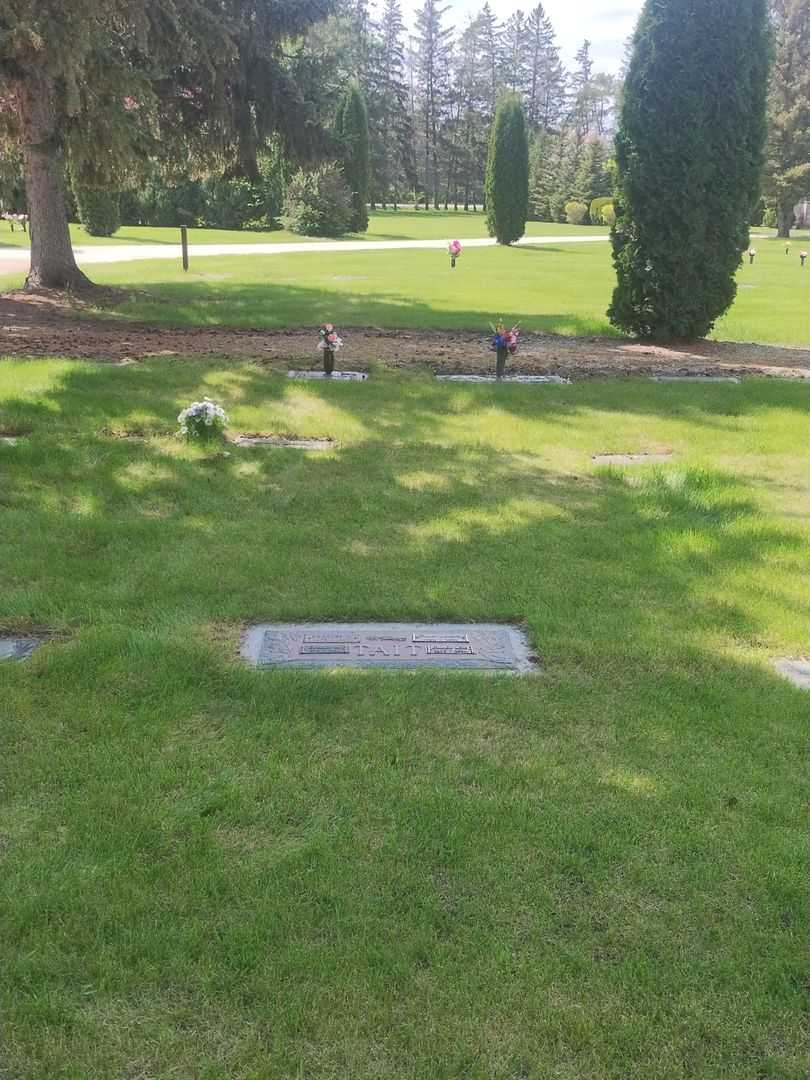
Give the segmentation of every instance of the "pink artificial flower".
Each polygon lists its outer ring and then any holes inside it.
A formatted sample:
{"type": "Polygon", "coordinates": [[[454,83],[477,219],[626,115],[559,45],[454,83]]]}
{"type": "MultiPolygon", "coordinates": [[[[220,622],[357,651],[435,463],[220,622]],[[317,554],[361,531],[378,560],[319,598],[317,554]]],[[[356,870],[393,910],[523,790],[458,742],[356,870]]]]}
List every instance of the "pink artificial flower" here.
{"type": "Polygon", "coordinates": [[[334,343],[337,339],[337,334],[333,332],[327,334],[327,342],[334,343]]]}
{"type": "Polygon", "coordinates": [[[452,240],[449,245],[449,250],[452,255],[459,255],[462,249],[462,246],[458,240],[452,240]]]}

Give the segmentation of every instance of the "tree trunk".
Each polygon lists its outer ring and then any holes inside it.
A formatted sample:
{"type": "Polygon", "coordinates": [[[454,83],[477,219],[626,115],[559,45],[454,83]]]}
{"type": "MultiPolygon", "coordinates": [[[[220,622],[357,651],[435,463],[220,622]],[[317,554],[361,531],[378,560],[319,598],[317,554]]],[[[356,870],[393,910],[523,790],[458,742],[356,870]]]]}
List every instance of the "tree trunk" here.
{"type": "Polygon", "coordinates": [[[69,230],[65,192],[65,159],[59,138],[53,97],[54,87],[44,78],[30,75],[18,85],[24,140],[24,153],[26,188],[30,219],[31,264],[25,284],[26,289],[48,288],[77,289],[91,286],[90,282],[77,266],[73,252],[69,230]]]}
{"type": "Polygon", "coordinates": [[[778,237],[784,239],[790,239],[791,231],[793,224],[793,200],[791,199],[789,203],[779,204],[777,208],[777,217],[778,237]]]}

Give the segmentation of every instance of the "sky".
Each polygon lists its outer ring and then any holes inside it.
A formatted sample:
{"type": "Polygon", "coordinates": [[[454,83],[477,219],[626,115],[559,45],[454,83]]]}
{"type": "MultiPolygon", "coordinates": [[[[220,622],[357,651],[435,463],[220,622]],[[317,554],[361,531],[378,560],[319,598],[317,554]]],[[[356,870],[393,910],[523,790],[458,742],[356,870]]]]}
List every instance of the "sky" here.
{"type": "MultiPolygon", "coordinates": [[[[569,63],[586,36],[591,42],[596,69],[617,73],[621,65],[625,41],[632,32],[644,0],[543,0],[545,10],[556,31],[564,62],[569,63]]],[[[446,24],[463,27],[469,15],[480,9],[485,0],[444,0],[450,8],[445,19],[446,24]]],[[[490,6],[503,21],[518,8],[526,12],[536,6],[536,0],[490,0],[490,6]]],[[[420,0],[403,0],[402,5],[406,17],[412,24],[414,11],[421,6],[420,0]]]]}

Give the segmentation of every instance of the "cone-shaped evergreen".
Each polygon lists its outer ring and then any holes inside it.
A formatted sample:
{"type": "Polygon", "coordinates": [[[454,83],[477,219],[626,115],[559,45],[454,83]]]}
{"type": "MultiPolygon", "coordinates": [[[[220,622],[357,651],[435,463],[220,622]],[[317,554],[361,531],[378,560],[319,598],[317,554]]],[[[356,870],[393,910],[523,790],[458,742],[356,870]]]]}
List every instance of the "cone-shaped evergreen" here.
{"type": "Polygon", "coordinates": [[[501,100],[496,111],[491,130],[486,171],[485,191],[487,210],[487,224],[490,235],[496,237],[499,244],[509,244],[524,236],[529,204],[529,155],[526,122],[522,105],[517,95],[508,95],[501,100]]]}
{"type": "Polygon", "coordinates": [[[358,83],[352,79],[338,105],[335,123],[335,135],[340,148],[344,177],[351,193],[352,205],[351,230],[355,232],[367,231],[369,225],[367,206],[369,195],[369,135],[367,111],[363,93],[358,83]]]}
{"type": "Polygon", "coordinates": [[[615,325],[639,336],[662,339],[703,337],[732,303],[736,294],[735,274],[748,241],[748,226],[758,199],[763,160],[769,45],[766,0],[646,0],[636,31],[624,93],[617,142],[617,218],[612,237],[618,283],[608,315],[615,325]]]}

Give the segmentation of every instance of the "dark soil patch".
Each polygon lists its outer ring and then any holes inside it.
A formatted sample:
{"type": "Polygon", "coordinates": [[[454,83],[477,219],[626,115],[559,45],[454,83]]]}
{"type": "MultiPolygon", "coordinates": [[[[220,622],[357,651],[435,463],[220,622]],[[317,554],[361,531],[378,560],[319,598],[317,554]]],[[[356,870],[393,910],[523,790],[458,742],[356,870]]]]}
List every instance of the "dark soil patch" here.
{"type": "MultiPolygon", "coordinates": [[[[113,363],[159,357],[206,357],[256,361],[272,367],[310,361],[313,369],[319,368],[315,333],[310,329],[276,331],[214,327],[170,328],[98,318],[78,319],[76,314],[90,306],[74,296],[44,291],[40,293],[13,292],[0,297],[0,355],[24,357],[60,356],[113,363]]],[[[508,374],[558,375],[575,379],[665,374],[749,376],[810,380],[810,350],[755,344],[705,341],[659,345],[619,338],[574,338],[528,332],[522,336],[520,353],[509,361],[508,374]]],[[[346,358],[352,365],[379,362],[395,367],[428,365],[439,374],[492,373],[495,369],[486,334],[467,331],[394,331],[377,328],[345,327],[346,358]]],[[[109,290],[114,304],[131,295],[120,290],[109,290]]],[[[92,305],[100,303],[98,293],[94,291],[92,305]]]]}

